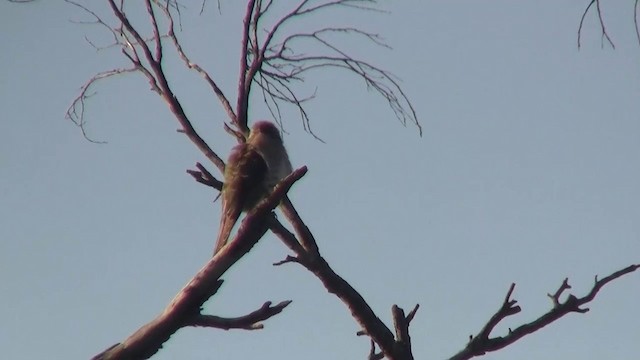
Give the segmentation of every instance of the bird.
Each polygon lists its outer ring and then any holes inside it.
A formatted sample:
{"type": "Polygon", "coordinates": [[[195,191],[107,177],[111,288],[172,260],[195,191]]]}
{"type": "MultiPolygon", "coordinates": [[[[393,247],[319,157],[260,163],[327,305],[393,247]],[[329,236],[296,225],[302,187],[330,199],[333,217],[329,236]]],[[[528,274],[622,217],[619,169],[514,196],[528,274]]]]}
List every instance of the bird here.
{"type": "Polygon", "coordinates": [[[231,231],[238,220],[242,212],[250,210],[263,198],[270,193],[280,180],[292,172],[292,167],[288,155],[278,128],[270,121],[263,120],[255,122],[252,127],[246,142],[236,145],[232,150],[227,161],[224,172],[224,184],[222,188],[222,211],[219,230],[214,251],[214,256],[227,244],[231,231]]]}

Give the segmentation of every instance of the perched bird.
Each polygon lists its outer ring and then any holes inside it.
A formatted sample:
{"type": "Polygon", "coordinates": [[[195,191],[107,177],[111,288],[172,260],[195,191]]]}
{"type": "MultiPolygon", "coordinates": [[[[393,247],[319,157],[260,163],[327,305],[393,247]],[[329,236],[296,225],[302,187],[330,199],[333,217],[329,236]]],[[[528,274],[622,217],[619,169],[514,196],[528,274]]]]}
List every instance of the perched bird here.
{"type": "Polygon", "coordinates": [[[222,190],[222,212],[219,230],[215,248],[214,255],[226,245],[232,229],[239,218],[242,211],[248,211],[270,192],[277,183],[292,172],[291,164],[278,129],[274,124],[268,121],[258,121],[252,127],[246,143],[236,145],[232,150],[227,162],[224,173],[224,184],[222,190]]]}

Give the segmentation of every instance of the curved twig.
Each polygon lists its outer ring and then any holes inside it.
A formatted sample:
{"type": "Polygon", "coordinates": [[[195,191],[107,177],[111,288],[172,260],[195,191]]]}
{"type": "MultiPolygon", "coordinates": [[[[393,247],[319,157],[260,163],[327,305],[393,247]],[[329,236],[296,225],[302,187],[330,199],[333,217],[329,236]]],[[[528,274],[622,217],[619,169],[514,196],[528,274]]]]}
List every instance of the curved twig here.
{"type": "Polygon", "coordinates": [[[121,68],[109,70],[97,73],[81,86],[78,96],[72,101],[65,114],[65,118],[71,121],[81,129],[82,134],[85,139],[93,143],[105,143],[107,142],[92,139],[88,134],[86,127],[85,113],[86,109],[86,101],[96,93],[91,91],[90,90],[100,81],[115,76],[138,71],[137,67],[135,66],[130,68],[121,68]]]}
{"type": "MultiPolygon", "coordinates": [[[[596,8],[596,12],[598,17],[599,23],[601,30],[602,39],[607,41],[614,50],[615,46],[606,29],[600,5],[600,0],[591,0],[585,9],[581,17],[578,28],[577,45],[579,50],[581,46],[581,37],[584,21],[588,12],[591,7],[595,4],[596,8]]],[[[637,31],[637,25],[636,28],[637,31]]]]}
{"type": "Polygon", "coordinates": [[[417,119],[417,115],[410,100],[391,74],[365,61],[357,60],[331,42],[322,38],[323,35],[332,34],[356,35],[362,36],[376,45],[389,48],[379,36],[354,27],[324,27],[310,33],[295,33],[282,36],[282,40],[275,44],[276,38],[285,31],[286,25],[293,21],[311,16],[320,11],[339,6],[362,10],[376,11],[374,0],[340,0],[328,1],[315,4],[308,0],[302,0],[297,6],[280,18],[271,26],[262,40],[258,39],[256,31],[260,25],[261,19],[272,2],[268,1],[264,6],[261,1],[253,2],[245,14],[245,24],[249,21],[249,27],[245,27],[246,49],[241,71],[245,100],[248,96],[252,81],[261,88],[264,101],[275,120],[281,123],[281,112],[279,103],[293,106],[298,110],[306,130],[319,139],[311,130],[309,117],[302,102],[314,96],[300,97],[292,86],[292,82],[304,80],[305,73],[314,69],[334,67],[347,70],[364,80],[367,86],[384,97],[396,117],[406,126],[407,122],[413,123],[422,135],[422,129],[417,119]],[[320,44],[320,48],[339,54],[333,57],[325,54],[309,55],[302,55],[293,50],[293,41],[310,40],[320,44]],[[252,65],[247,65],[250,59],[252,65]]]}

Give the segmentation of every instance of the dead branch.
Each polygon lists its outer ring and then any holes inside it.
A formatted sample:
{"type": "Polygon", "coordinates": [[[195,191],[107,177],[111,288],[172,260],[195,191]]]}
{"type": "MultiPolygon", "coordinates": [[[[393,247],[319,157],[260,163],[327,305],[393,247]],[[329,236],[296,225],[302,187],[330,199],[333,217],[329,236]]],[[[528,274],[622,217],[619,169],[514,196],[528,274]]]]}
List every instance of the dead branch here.
{"type": "Polygon", "coordinates": [[[268,319],[278,314],[293,301],[288,300],[287,301],[283,301],[273,306],[270,301],[264,303],[262,307],[244,316],[232,318],[225,318],[212,315],[206,315],[200,314],[189,320],[187,326],[208,327],[226,330],[235,329],[254,330],[263,329],[264,325],[260,322],[268,319]]]}
{"type": "Polygon", "coordinates": [[[465,360],[504,348],[525,336],[539,330],[570,313],[586,313],[589,309],[582,306],[592,301],[603,286],[616,279],[630,273],[640,268],[640,264],[635,264],[619,270],[600,280],[596,278],[593,288],[584,296],[579,298],[570,293],[563,303],[559,299],[563,292],[571,288],[566,278],[553,295],[549,295],[553,302],[553,308],[532,322],[524,324],[513,330],[510,329],[508,335],[491,337],[491,333],[498,324],[507,317],[519,313],[521,309],[516,300],[510,299],[516,284],[512,284],[500,308],[490,319],[476,336],[471,338],[466,347],[457,354],[451,357],[450,360],[465,360]]]}
{"type": "Polygon", "coordinates": [[[126,72],[139,72],[146,77],[152,90],[159,94],[181,125],[180,132],[184,133],[211,162],[223,172],[224,162],[208,145],[195,130],[190,120],[185,113],[179,100],[169,85],[162,65],[164,50],[162,43],[162,38],[169,38],[180,56],[187,66],[203,76],[214,92],[230,117],[234,116],[233,112],[225,96],[210,75],[198,65],[190,60],[180,45],[175,34],[173,10],[179,12],[179,6],[175,1],[145,0],[145,6],[153,32],[148,38],[140,33],[130,20],[125,12],[123,1],[119,5],[113,0],[108,0],[112,12],[120,24],[116,26],[109,25],[101,16],[82,5],[70,0],[65,1],[81,9],[92,17],[94,23],[107,28],[113,34],[114,43],[108,46],[117,46],[133,66],[130,68],[109,70],[98,74],[91,78],[81,89],[80,95],[74,100],[67,113],[67,117],[79,125],[87,138],[84,126],[85,104],[89,88],[101,79],[126,72]],[[157,11],[164,17],[168,24],[168,30],[163,34],[159,23],[157,11]]]}
{"type": "Polygon", "coordinates": [[[186,54],[176,35],[173,15],[169,6],[169,2],[166,2],[165,6],[160,6],[168,22],[168,36],[171,40],[179,56],[187,67],[195,71],[203,77],[214,93],[217,97],[232,123],[237,122],[237,117],[227,97],[217,83],[211,76],[208,71],[204,70],[201,66],[191,60],[186,54]]]}
{"type": "Polygon", "coordinates": [[[384,98],[396,117],[406,126],[407,122],[413,123],[422,134],[422,130],[412,104],[398,83],[391,74],[366,61],[355,58],[325,37],[329,35],[363,36],[365,40],[382,47],[389,48],[379,36],[354,27],[324,27],[309,33],[296,33],[285,35],[288,23],[311,16],[334,7],[342,7],[358,10],[377,11],[374,0],[336,0],[313,4],[308,0],[300,1],[296,7],[276,21],[266,32],[262,38],[257,35],[262,28],[262,19],[269,10],[272,1],[263,2],[259,1],[249,1],[244,20],[243,47],[245,49],[241,64],[241,77],[239,81],[239,95],[237,109],[240,129],[244,129],[246,116],[240,115],[241,107],[246,107],[252,84],[257,86],[261,89],[264,102],[276,121],[281,124],[281,105],[292,106],[298,110],[305,129],[315,136],[310,127],[310,120],[305,108],[305,102],[313,98],[315,94],[307,96],[299,96],[293,84],[305,81],[305,77],[310,71],[328,68],[343,69],[363,80],[368,88],[373,90],[384,98]],[[317,53],[305,55],[296,50],[298,44],[312,45],[317,53]]]}
{"type": "Polygon", "coordinates": [[[559,288],[558,288],[554,294],[547,294],[548,297],[552,300],[554,307],[556,307],[560,306],[560,301],[559,299],[562,294],[565,290],[567,290],[571,289],[571,287],[568,283],[568,278],[564,278],[563,282],[559,288]]]}
{"type": "MultiPolygon", "coordinates": [[[[281,208],[285,216],[294,228],[296,235],[292,233],[274,217],[269,217],[268,224],[270,230],[277,236],[294,252],[297,256],[287,256],[284,260],[274,263],[274,265],[282,265],[288,263],[299,263],[317,276],[323,283],[329,292],[334,294],[344,302],[360,325],[364,330],[361,335],[370,336],[375,343],[379,344],[385,355],[390,359],[412,359],[410,347],[410,342],[405,342],[408,338],[408,325],[415,315],[418,305],[402,321],[397,316],[397,321],[404,326],[402,341],[396,341],[390,330],[377,316],[359,293],[349,284],[332,270],[328,264],[320,255],[317,244],[313,235],[287,197],[282,199],[281,208]]],[[[191,170],[189,172],[195,180],[209,186],[216,187],[213,182],[206,180],[208,171],[200,166],[199,171],[191,170]]]]}
{"type": "Polygon", "coordinates": [[[368,359],[371,360],[379,360],[384,359],[384,354],[381,352],[376,352],[376,348],[375,343],[373,340],[370,340],[370,351],[368,355],[368,359]]]}
{"type": "Polygon", "coordinates": [[[298,263],[314,274],[323,284],[329,293],[336,295],[347,307],[354,318],[364,330],[367,335],[379,346],[385,356],[390,359],[412,359],[410,349],[395,339],[390,329],[381,321],[361,295],[345,280],[337,274],[333,270],[319,252],[317,244],[313,235],[291,203],[288,198],[284,198],[281,205],[281,209],[287,219],[292,225],[296,234],[294,238],[298,240],[296,246],[292,240],[293,234],[287,231],[283,231],[283,227],[277,224],[277,220],[273,219],[269,226],[279,238],[291,249],[295,252],[296,256],[290,256],[275,265],[291,262],[298,263]]]}
{"type": "MultiPolygon", "coordinates": [[[[250,71],[249,62],[249,53],[255,53],[255,48],[251,51],[250,46],[251,26],[256,0],[249,0],[247,6],[243,23],[242,48],[242,53],[240,61],[240,66],[237,93],[238,94],[236,112],[237,110],[237,117],[234,125],[245,134],[249,131],[247,123],[248,106],[251,87],[252,76],[248,76],[250,71]]],[[[255,74],[262,61],[256,58],[251,65],[251,72],[255,74]]]]}
{"type": "Polygon", "coordinates": [[[65,118],[71,121],[82,130],[81,131],[84,138],[89,141],[95,143],[106,143],[103,141],[95,140],[89,136],[86,127],[85,117],[86,105],[86,101],[96,93],[91,91],[97,82],[108,78],[126,73],[131,73],[137,71],[135,66],[131,68],[119,68],[101,72],[96,74],[87,81],[80,89],[79,95],[74,99],[66,111],[65,118]]]}
{"type": "Polygon", "coordinates": [[[315,91],[310,96],[300,96],[295,90],[294,83],[303,81],[307,72],[325,68],[343,69],[364,80],[366,86],[383,96],[396,116],[405,126],[409,120],[421,130],[414,108],[406,95],[391,74],[363,60],[355,59],[322,36],[329,34],[343,34],[347,36],[359,36],[379,46],[388,47],[378,35],[351,27],[320,28],[311,33],[287,33],[287,25],[297,20],[337,7],[365,11],[377,11],[374,0],[337,0],[314,3],[308,0],[300,1],[297,6],[270,26],[263,25],[263,19],[271,9],[272,1],[252,0],[247,2],[243,29],[237,103],[234,110],[228,98],[209,72],[190,59],[177,37],[175,26],[176,15],[180,19],[180,6],[176,0],[144,0],[144,4],[151,30],[147,35],[141,33],[124,10],[124,1],[107,0],[117,21],[117,25],[111,25],[96,13],[73,0],[64,0],[91,16],[91,23],[105,28],[113,35],[113,44],[101,47],[86,39],[97,49],[119,47],[123,55],[132,64],[130,68],[109,70],[99,74],[90,80],[72,104],[67,116],[82,128],[84,136],[88,138],[85,126],[85,110],[88,88],[101,78],[124,72],[138,72],[146,77],[152,90],[159,94],[181,125],[179,132],[184,133],[221,172],[224,168],[224,162],[207,144],[195,130],[183,109],[180,101],[170,86],[162,65],[165,50],[162,39],[168,39],[186,67],[198,73],[210,87],[229,117],[231,123],[243,136],[237,137],[241,142],[248,132],[248,111],[251,89],[254,84],[261,89],[263,100],[277,123],[283,128],[281,105],[288,105],[297,108],[306,130],[319,139],[311,130],[310,119],[304,104],[315,97],[315,91]],[[296,55],[296,45],[306,43],[319,47],[319,54],[306,56],[296,55]],[[334,52],[335,56],[322,55],[323,50],[334,52]]]}
{"type": "Polygon", "coordinates": [[[196,181],[202,184],[212,187],[220,192],[222,189],[223,183],[212,175],[201,163],[197,162],[196,164],[197,170],[188,169],[186,172],[192,176],[196,181]]]}
{"type": "MultiPolygon", "coordinates": [[[[605,39],[614,50],[615,46],[606,29],[600,5],[600,0],[591,0],[585,9],[581,17],[578,29],[577,42],[578,50],[581,46],[581,37],[584,21],[589,11],[595,3],[596,14],[598,18],[601,31],[602,41],[603,41],[602,46],[604,45],[604,41],[605,39]]],[[[636,32],[638,32],[637,21],[636,23],[636,32]]],[[[634,16],[636,13],[634,8],[634,10],[634,16]]],[[[639,39],[640,42],[640,36],[639,39]]]]}
{"type": "Polygon", "coordinates": [[[404,310],[397,305],[393,305],[392,310],[393,319],[396,336],[397,348],[403,352],[402,357],[404,359],[411,359],[413,358],[411,346],[411,339],[409,333],[409,326],[410,322],[418,308],[417,304],[416,306],[409,316],[405,316],[404,310]]]}
{"type": "MultiPolygon", "coordinates": [[[[290,248],[293,252],[298,254],[306,252],[305,250],[296,238],[294,234],[287,229],[275,218],[270,219],[270,223],[269,226],[271,231],[282,240],[285,245],[290,248]]],[[[280,264],[283,264],[290,261],[286,259],[293,258],[291,261],[295,261],[295,258],[288,256],[285,260],[281,261],[280,264]]],[[[278,266],[278,263],[273,264],[278,266]]]]}
{"type": "MultiPolygon", "coordinates": [[[[234,239],[202,268],[177,295],[162,313],[155,319],[142,327],[121,343],[115,345],[94,357],[93,360],[112,359],[146,359],[155,354],[170,337],[182,327],[200,325],[211,319],[200,313],[203,303],[216,293],[222,284],[221,276],[253,247],[262,237],[267,230],[267,224],[268,216],[295,182],[301,178],[307,171],[306,166],[296,170],[280,182],[269,196],[261,201],[254,209],[249,212],[243,221],[234,239]]],[[[265,319],[280,312],[287,305],[281,304],[281,308],[263,310],[257,314],[248,314],[249,320],[265,319]]]]}
{"type": "Polygon", "coordinates": [[[298,262],[315,275],[324,285],[327,291],[337,296],[347,307],[352,315],[362,328],[366,329],[367,334],[375,341],[387,358],[392,359],[407,359],[406,357],[402,357],[400,352],[397,351],[396,342],[392,333],[389,329],[378,317],[360,294],[345,280],[333,271],[327,262],[319,255],[312,255],[308,257],[300,257],[298,262]]]}
{"type": "MultiPolygon", "coordinates": [[[[406,355],[399,352],[406,352],[410,355],[410,342],[398,347],[390,330],[376,315],[359,293],[349,284],[332,270],[326,261],[320,256],[317,244],[313,235],[287,197],[282,200],[281,208],[285,216],[293,226],[297,236],[290,232],[274,217],[269,218],[269,227],[275,235],[279,237],[297,256],[291,256],[273,265],[280,265],[291,262],[299,263],[317,276],[323,283],[329,292],[339,297],[347,306],[355,318],[369,336],[378,344],[383,343],[380,347],[389,359],[412,359],[406,355]]],[[[208,186],[217,187],[214,183],[208,180],[208,171],[199,165],[199,171],[191,170],[189,172],[195,180],[208,186]]],[[[406,324],[406,336],[403,341],[408,338],[408,324],[413,318],[418,307],[416,306],[405,319],[403,324],[406,324]]]]}
{"type": "Polygon", "coordinates": [[[640,1],[639,0],[635,0],[634,4],[634,8],[633,10],[634,14],[633,19],[634,17],[634,26],[637,40],[640,45],[640,29],[638,21],[638,14],[640,1]]]}
{"type": "MultiPolygon", "coordinates": [[[[146,77],[152,90],[159,94],[181,125],[180,129],[221,172],[225,164],[196,131],[169,83],[163,67],[165,48],[162,39],[169,39],[185,66],[197,72],[208,84],[237,130],[226,127],[241,142],[248,132],[248,111],[251,91],[254,84],[261,89],[263,98],[278,123],[282,125],[280,106],[284,104],[298,109],[305,127],[310,133],[310,120],[304,104],[316,95],[301,96],[295,91],[294,84],[302,82],[311,70],[340,69],[354,75],[385,99],[397,118],[405,125],[410,121],[421,131],[414,108],[392,74],[364,60],[354,57],[331,41],[329,35],[360,36],[378,46],[388,47],[378,35],[350,27],[324,27],[311,32],[286,34],[287,25],[333,7],[342,7],[360,10],[374,10],[375,0],[334,0],[311,4],[310,0],[300,1],[294,9],[280,18],[263,33],[263,21],[273,1],[249,0],[245,12],[242,39],[242,52],[235,110],[211,74],[191,60],[182,47],[175,31],[174,13],[179,17],[179,7],[175,0],[144,0],[152,34],[142,34],[124,11],[124,1],[107,0],[118,22],[117,26],[109,25],[96,14],[84,7],[67,0],[87,12],[94,19],[91,23],[107,27],[114,37],[114,44],[131,64],[130,68],[109,70],[96,75],[87,82],[66,114],[84,130],[85,100],[90,96],[89,89],[98,80],[126,72],[138,72],[146,77]],[[300,42],[317,47],[317,53],[303,54],[295,50],[300,42]]],[[[261,321],[280,312],[288,302],[271,307],[269,302],[260,309],[243,317],[225,318],[201,314],[201,305],[217,292],[222,283],[220,276],[256,244],[268,227],[295,253],[279,263],[299,263],[319,278],[327,290],[343,301],[372,343],[370,358],[412,359],[409,325],[417,310],[417,306],[406,317],[403,310],[395,305],[392,311],[396,335],[380,320],[359,293],[333,270],[321,256],[313,235],[285,194],[291,185],[307,171],[303,167],[281,182],[271,194],[246,216],[233,242],[213,258],[185,287],[159,317],[137,331],[122,343],[115,345],[95,358],[100,359],[127,358],[145,358],[154,354],[171,335],[183,326],[199,326],[256,329],[261,321]],[[281,200],[284,215],[292,225],[295,235],[269,213],[281,200]],[[376,343],[381,351],[376,353],[376,343]]],[[[534,322],[521,326],[504,337],[490,338],[491,332],[501,320],[520,311],[515,300],[510,300],[515,284],[511,287],[501,308],[459,354],[451,359],[465,359],[501,348],[571,312],[586,312],[580,306],[592,300],[602,286],[620,276],[636,270],[638,264],[597,281],[589,295],[579,299],[572,295],[562,303],[559,296],[570,287],[562,286],[552,297],[554,308],[534,322]]],[[[198,182],[219,189],[223,184],[198,163],[197,169],[187,171],[198,182]]],[[[585,16],[594,3],[604,39],[614,46],[605,28],[599,0],[592,0],[582,17],[578,32],[578,46],[585,16]]]]}
{"type": "MultiPolygon", "coordinates": [[[[135,39],[137,43],[132,47],[141,49],[144,56],[146,65],[134,58],[129,58],[149,79],[152,84],[157,84],[156,88],[158,92],[178,121],[182,126],[181,131],[185,133],[188,137],[208,159],[222,171],[224,167],[224,163],[221,159],[196,132],[184,111],[180,102],[169,85],[164,71],[162,65],[162,49],[161,40],[158,36],[154,38],[155,48],[155,56],[152,51],[149,44],[145,42],[142,36],[132,24],[126,15],[122,6],[118,6],[114,0],[108,0],[111,10],[121,23],[123,29],[135,39]]],[[[147,11],[154,29],[158,27],[151,0],[145,0],[147,11]]],[[[123,54],[127,54],[123,48],[123,54]]]]}

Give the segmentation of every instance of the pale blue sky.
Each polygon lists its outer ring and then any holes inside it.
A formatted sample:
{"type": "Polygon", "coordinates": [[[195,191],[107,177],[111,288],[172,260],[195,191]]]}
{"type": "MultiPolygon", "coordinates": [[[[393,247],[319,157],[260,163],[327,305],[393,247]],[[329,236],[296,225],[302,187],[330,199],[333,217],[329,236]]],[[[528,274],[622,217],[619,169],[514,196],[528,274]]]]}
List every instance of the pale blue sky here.
{"type": "MultiPolygon", "coordinates": [[[[310,76],[308,88],[318,87],[318,99],[308,106],[315,131],[327,144],[312,139],[292,112],[287,119],[285,141],[295,165],[308,165],[309,173],[292,189],[291,197],[317,238],[326,260],[368,300],[380,317],[390,324],[390,305],[422,305],[410,329],[417,359],[443,359],[457,352],[499,306],[511,282],[518,282],[514,295],[524,309],[496,330],[501,332],[537,317],[551,307],[546,293],[554,291],[567,275],[580,297],[591,287],[594,274],[604,275],[640,260],[640,50],[633,31],[632,7],[603,2],[606,22],[618,48],[601,47],[594,13],[587,18],[582,50],[576,48],[576,28],[586,1],[411,1],[382,4],[390,15],[333,14],[331,21],[355,22],[383,35],[395,50],[353,48],[397,75],[414,103],[425,132],[421,139],[413,126],[402,127],[376,95],[367,92],[362,83],[341,73],[310,76]]],[[[109,144],[97,145],[86,142],[77,128],[62,117],[81,84],[95,72],[125,64],[118,50],[96,52],[83,41],[85,35],[95,40],[108,40],[101,29],[69,23],[86,17],[61,1],[41,1],[30,6],[0,1],[0,104],[3,110],[0,132],[0,342],[4,359],[86,359],[121,340],[160,312],[175,294],[209,258],[217,228],[219,203],[211,204],[216,193],[194,182],[184,171],[204,158],[181,133],[168,110],[139,75],[105,81],[91,102],[87,116],[90,135],[109,144]]],[[[174,336],[155,359],[365,359],[369,346],[344,306],[304,269],[292,264],[276,268],[269,265],[285,257],[288,250],[270,235],[224,277],[227,283],[206,309],[213,314],[230,317],[253,311],[265,301],[294,300],[292,305],[257,332],[184,329],[174,336]]],[[[501,351],[487,355],[486,359],[634,359],[640,351],[640,277],[635,273],[606,287],[584,315],[571,315],[501,351]]],[[[230,96],[235,88],[241,7],[224,1],[222,18],[211,6],[204,16],[189,15],[200,8],[197,1],[185,12],[185,49],[217,77],[230,96]]],[[[199,132],[225,158],[233,142],[221,129],[223,114],[197,75],[184,71],[172,57],[166,59],[171,81],[199,132]]],[[[256,98],[251,118],[268,117],[256,98]]],[[[103,2],[94,2],[98,11],[105,11],[103,2]]]]}

